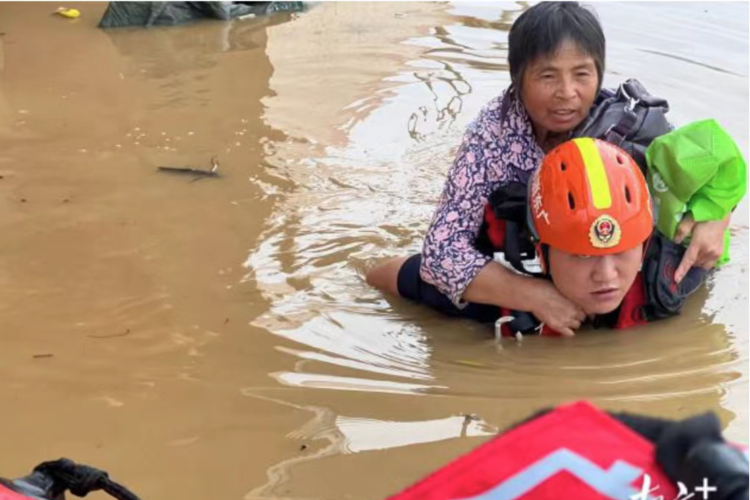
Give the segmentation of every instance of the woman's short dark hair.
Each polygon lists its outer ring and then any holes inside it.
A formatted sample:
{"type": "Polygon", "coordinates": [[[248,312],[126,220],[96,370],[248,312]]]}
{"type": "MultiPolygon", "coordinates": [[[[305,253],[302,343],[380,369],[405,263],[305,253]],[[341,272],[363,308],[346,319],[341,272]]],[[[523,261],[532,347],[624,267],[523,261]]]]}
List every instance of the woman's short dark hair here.
{"type": "Polygon", "coordinates": [[[508,61],[513,86],[520,89],[525,68],[532,61],[538,57],[553,54],[566,41],[571,40],[585,53],[593,58],[598,75],[599,86],[601,87],[605,63],[605,38],[600,24],[594,12],[582,6],[579,2],[557,1],[545,1],[533,6],[521,14],[512,25],[509,35],[508,61]]]}

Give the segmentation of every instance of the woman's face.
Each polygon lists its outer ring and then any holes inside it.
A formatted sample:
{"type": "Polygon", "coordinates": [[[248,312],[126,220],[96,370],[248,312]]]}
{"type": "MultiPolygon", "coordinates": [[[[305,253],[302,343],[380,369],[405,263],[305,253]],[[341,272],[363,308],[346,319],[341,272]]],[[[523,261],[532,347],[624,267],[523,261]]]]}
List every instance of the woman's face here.
{"type": "Polygon", "coordinates": [[[574,42],[565,41],[554,54],[539,57],[528,64],[524,71],[521,90],[521,98],[534,126],[537,137],[544,137],[549,133],[562,133],[570,131],[585,119],[596,97],[599,82],[594,59],[580,50],[574,42]]]}

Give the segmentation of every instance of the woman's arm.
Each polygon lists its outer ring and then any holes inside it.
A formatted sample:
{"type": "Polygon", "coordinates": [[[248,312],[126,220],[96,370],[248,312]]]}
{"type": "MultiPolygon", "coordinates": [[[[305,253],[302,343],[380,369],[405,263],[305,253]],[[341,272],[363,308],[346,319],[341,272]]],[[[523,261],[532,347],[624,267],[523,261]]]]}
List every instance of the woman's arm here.
{"type": "Polygon", "coordinates": [[[500,138],[492,127],[488,115],[491,105],[483,109],[477,120],[469,126],[447,178],[438,206],[425,238],[422,262],[420,270],[421,277],[451,299],[454,304],[461,306],[464,293],[469,284],[492,259],[476,250],[475,243],[483,219],[484,207],[494,186],[489,179],[489,170],[502,168],[492,161],[497,148],[491,148],[491,142],[498,142],[500,138]]]}
{"type": "Polygon", "coordinates": [[[560,294],[551,281],[520,275],[508,269],[496,262],[489,262],[476,276],[470,283],[463,294],[463,299],[468,302],[490,304],[508,308],[512,310],[531,312],[537,319],[559,333],[564,336],[573,336],[576,329],[580,328],[582,322],[586,317],[585,312],[560,294]]]}

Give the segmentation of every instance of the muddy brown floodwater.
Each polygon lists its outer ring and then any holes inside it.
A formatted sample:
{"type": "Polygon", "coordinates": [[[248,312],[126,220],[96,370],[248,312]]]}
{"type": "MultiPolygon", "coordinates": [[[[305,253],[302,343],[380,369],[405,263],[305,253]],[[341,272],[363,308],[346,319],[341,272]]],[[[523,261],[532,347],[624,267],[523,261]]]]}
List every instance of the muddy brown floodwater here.
{"type": "MultiPolygon", "coordinates": [[[[585,397],[604,407],[671,417],[716,410],[732,439],[748,441],[748,205],[745,199],[733,217],[733,262],[718,271],[680,317],[631,332],[583,331],[573,340],[531,338],[497,351],[485,327],[439,316],[414,305],[384,297],[364,284],[364,271],[377,260],[418,250],[464,127],[509,81],[506,64],[507,30],[525,4],[409,3],[318,4],[305,13],[227,23],[204,22],[182,27],[101,31],[95,27],[106,4],[65,4],[83,11],[76,21],[50,15],[58,3],[0,3],[0,326],[0,384],[2,445],[0,476],[18,476],[43,460],[66,456],[102,467],[147,499],[378,499],[395,492],[539,407],[585,397]],[[199,180],[157,172],[158,166],[207,168],[216,154],[221,178],[199,180]]],[[[748,3],[597,4],[608,39],[607,86],[634,75],[653,93],[669,98],[675,124],[713,116],[731,132],[748,156],[748,3]]]]}

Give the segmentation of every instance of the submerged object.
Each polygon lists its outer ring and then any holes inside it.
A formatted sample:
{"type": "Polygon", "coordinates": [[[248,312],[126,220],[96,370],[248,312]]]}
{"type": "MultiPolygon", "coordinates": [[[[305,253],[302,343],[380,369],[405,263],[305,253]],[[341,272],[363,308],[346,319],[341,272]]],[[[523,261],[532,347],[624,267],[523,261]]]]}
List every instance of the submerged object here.
{"type": "Polygon", "coordinates": [[[68,490],[74,495],[82,497],[94,491],[104,491],[116,500],[141,500],[136,495],[123,486],[110,479],[107,472],[86,465],[78,464],[66,458],[42,463],[36,467],[30,475],[16,479],[8,479],[0,478],[0,500],[65,500],[65,494],[68,490]]]}
{"type": "Polygon", "coordinates": [[[299,1],[241,2],[163,2],[133,1],[118,1],[110,3],[99,24],[100,29],[140,26],[144,27],[177,25],[202,19],[232,20],[253,17],[269,16],[278,12],[299,12],[304,10],[304,3],[299,1]]]}

